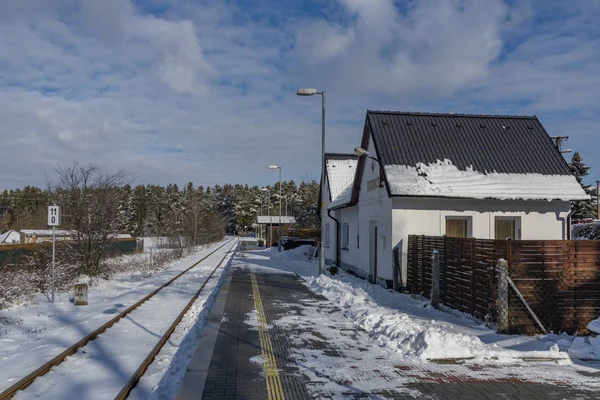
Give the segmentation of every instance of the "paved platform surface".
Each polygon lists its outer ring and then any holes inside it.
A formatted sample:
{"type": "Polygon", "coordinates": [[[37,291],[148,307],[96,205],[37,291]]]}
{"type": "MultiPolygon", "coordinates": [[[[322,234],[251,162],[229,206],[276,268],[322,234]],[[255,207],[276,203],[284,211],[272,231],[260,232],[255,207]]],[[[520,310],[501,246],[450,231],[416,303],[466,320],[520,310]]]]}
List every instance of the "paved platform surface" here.
{"type": "MultiPolygon", "coordinates": [[[[365,332],[356,328],[332,302],[311,292],[296,275],[281,273],[265,272],[254,265],[237,262],[237,268],[230,271],[231,279],[218,333],[202,394],[188,392],[186,398],[219,399],[312,399],[316,398],[387,399],[599,399],[600,394],[571,386],[569,374],[578,374],[576,368],[552,365],[527,364],[509,365],[441,365],[430,363],[410,363],[373,342],[365,332]],[[556,368],[555,380],[540,372],[548,368],[556,368]]],[[[589,379],[600,379],[600,371],[597,376],[593,372],[589,379]]]]}

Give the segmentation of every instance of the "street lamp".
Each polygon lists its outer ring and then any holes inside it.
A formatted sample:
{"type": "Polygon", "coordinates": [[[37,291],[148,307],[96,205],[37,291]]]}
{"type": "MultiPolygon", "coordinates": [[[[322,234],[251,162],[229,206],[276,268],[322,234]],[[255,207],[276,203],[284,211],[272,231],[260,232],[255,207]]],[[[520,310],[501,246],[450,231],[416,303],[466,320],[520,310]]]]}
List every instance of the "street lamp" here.
{"type": "MultiPolygon", "coordinates": [[[[313,88],[301,88],[297,90],[297,95],[302,96],[311,96],[317,94],[321,95],[322,99],[322,129],[321,170],[321,190],[324,190],[325,184],[325,126],[326,104],[326,90],[318,91],[313,88]]],[[[323,218],[321,218],[321,238],[319,248],[319,274],[324,274],[325,272],[324,238],[325,238],[323,223],[323,218]]],[[[323,208],[324,206],[322,199],[319,199],[321,206],[321,216],[322,216],[324,212],[323,208]]]]}
{"type": "Polygon", "coordinates": [[[282,185],[281,178],[282,170],[281,166],[274,165],[270,165],[268,169],[278,169],[279,171],[279,216],[278,237],[278,252],[281,252],[281,233],[282,229],[281,225],[282,203],[282,185]]]}
{"type": "MultiPolygon", "coordinates": [[[[272,240],[272,223],[270,215],[270,192],[269,188],[263,188],[260,190],[267,193],[268,201],[268,213],[270,224],[270,232],[269,234],[271,242],[272,240]]],[[[267,239],[266,241],[265,239],[265,247],[266,245],[267,239]]],[[[266,226],[265,228],[265,234],[266,232],[266,226]]]]}
{"type": "Polygon", "coordinates": [[[382,166],[380,160],[379,160],[373,156],[366,150],[361,147],[355,147],[354,150],[354,154],[360,157],[360,156],[364,156],[371,159],[379,164],[380,176],[380,187],[383,187],[383,178],[382,180],[383,175],[383,171],[382,166]]]}

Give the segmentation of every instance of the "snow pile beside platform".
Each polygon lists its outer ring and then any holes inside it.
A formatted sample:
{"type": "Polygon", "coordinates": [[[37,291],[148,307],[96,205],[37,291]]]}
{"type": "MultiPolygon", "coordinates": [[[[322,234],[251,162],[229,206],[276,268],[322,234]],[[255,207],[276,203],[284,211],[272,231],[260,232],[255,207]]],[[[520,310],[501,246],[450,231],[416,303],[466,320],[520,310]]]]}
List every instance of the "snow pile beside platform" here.
{"type": "Polygon", "coordinates": [[[303,245],[296,248],[284,251],[279,253],[276,248],[272,248],[271,253],[271,258],[279,258],[283,260],[300,261],[306,261],[310,259],[314,253],[315,247],[311,245],[303,245]]]}
{"type": "Polygon", "coordinates": [[[447,330],[435,321],[417,320],[404,313],[400,313],[386,307],[381,307],[374,303],[363,289],[353,287],[347,283],[321,275],[309,282],[309,287],[316,292],[336,301],[342,309],[345,315],[354,321],[358,326],[367,331],[378,344],[392,349],[408,357],[416,357],[423,360],[434,358],[463,358],[474,357],[485,350],[485,346],[479,338],[447,330]]]}
{"type": "Polygon", "coordinates": [[[431,359],[466,358],[476,361],[485,360],[495,360],[501,362],[514,362],[524,358],[536,358],[552,360],[569,360],[567,351],[572,340],[572,336],[551,334],[537,337],[532,337],[517,335],[501,335],[474,321],[452,315],[433,309],[428,301],[417,300],[408,295],[393,292],[341,272],[333,278],[323,275],[309,280],[307,285],[313,291],[326,297],[338,305],[346,317],[350,318],[354,324],[367,332],[379,345],[393,350],[408,358],[423,360],[431,359]]]}
{"type": "Polygon", "coordinates": [[[578,337],[574,339],[574,340],[568,351],[570,356],[574,358],[586,359],[595,360],[600,360],[600,338],[586,337],[578,337]]]}

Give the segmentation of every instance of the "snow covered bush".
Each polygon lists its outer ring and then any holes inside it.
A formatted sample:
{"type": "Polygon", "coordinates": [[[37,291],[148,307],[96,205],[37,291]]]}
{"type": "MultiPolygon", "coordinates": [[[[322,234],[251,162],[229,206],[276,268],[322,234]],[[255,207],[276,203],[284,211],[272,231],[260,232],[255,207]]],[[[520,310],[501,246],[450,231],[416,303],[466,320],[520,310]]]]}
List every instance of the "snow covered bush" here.
{"type": "Polygon", "coordinates": [[[572,226],[572,238],[575,240],[600,240],[600,224],[596,223],[589,223],[585,224],[576,224],[572,226]]]}

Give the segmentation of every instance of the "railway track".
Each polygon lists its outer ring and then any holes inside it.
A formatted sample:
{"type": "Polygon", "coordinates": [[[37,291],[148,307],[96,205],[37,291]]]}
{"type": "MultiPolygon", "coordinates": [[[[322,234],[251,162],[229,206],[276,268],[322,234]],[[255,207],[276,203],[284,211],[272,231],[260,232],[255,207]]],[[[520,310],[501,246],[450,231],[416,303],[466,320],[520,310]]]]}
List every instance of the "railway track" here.
{"type": "MultiPolygon", "coordinates": [[[[219,253],[223,249],[227,249],[223,256],[209,274],[195,293],[176,316],[173,321],[156,342],[150,351],[117,395],[115,399],[125,399],[136,385],[154,359],[171,335],[186,313],[194,303],[218,269],[222,267],[227,257],[235,248],[238,243],[238,239],[232,239],[217,248],[207,255],[131,306],[124,310],[94,331],[53,358],[40,367],[23,378],[0,394],[0,400],[10,399],[20,391],[30,386],[35,380],[48,374],[53,368],[63,364],[71,356],[81,349],[85,352],[85,347],[105,333],[109,333],[111,328],[118,327],[122,321],[131,321],[130,314],[149,301],[154,299],[163,291],[170,287],[198,267],[202,262],[219,253]]],[[[122,329],[124,333],[128,329],[122,329]]]]}

